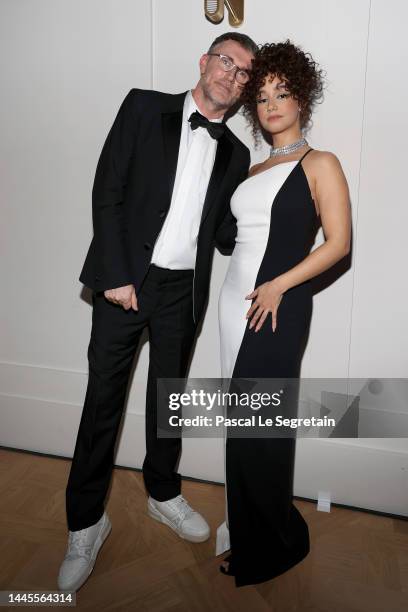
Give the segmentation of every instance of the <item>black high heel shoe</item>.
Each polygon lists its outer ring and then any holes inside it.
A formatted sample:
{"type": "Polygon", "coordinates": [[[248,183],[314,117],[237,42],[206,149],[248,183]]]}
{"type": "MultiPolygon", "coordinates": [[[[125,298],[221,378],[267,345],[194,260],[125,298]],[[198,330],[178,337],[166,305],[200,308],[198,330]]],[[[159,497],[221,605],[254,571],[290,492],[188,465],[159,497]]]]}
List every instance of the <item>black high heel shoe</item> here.
{"type": "Polygon", "coordinates": [[[232,554],[230,554],[226,557],[225,557],[223,561],[230,563],[229,564],[228,570],[226,569],[221,565],[219,567],[220,572],[224,574],[229,576],[233,576],[235,575],[233,565],[232,558],[232,554]]]}

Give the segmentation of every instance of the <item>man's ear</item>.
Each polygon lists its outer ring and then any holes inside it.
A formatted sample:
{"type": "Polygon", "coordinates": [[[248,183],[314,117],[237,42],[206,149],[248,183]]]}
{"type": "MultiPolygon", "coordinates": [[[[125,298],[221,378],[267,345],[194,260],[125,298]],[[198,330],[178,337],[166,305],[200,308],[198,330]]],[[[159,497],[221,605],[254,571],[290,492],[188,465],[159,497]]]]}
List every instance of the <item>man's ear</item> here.
{"type": "Polygon", "coordinates": [[[209,57],[207,54],[203,54],[200,59],[199,61],[200,73],[201,75],[205,72],[209,57]]]}

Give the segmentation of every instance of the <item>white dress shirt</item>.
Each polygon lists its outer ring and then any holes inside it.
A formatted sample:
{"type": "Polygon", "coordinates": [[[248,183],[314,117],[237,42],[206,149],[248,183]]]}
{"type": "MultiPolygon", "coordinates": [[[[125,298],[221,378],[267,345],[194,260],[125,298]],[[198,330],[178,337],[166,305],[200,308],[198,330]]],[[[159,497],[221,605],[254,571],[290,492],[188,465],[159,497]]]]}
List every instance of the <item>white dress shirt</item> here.
{"type": "MultiPolygon", "coordinates": [[[[193,131],[188,120],[191,114],[195,111],[200,112],[195,102],[190,90],[186,96],[183,108],[182,126],[176,174],[170,208],[154,248],[151,263],[164,268],[175,269],[195,269],[197,240],[203,206],[214,163],[217,145],[217,140],[211,137],[206,128],[200,126],[193,131]]],[[[211,120],[220,123],[222,118],[211,120]]]]}

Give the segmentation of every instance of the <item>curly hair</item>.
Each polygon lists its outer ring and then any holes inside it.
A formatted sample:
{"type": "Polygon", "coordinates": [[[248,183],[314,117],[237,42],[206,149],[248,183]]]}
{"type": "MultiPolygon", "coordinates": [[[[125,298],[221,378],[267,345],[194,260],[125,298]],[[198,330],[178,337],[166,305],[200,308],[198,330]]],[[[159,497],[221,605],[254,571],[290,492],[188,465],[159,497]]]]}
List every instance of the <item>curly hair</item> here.
{"type": "Polygon", "coordinates": [[[268,43],[260,46],[253,61],[250,79],[246,84],[242,93],[241,100],[243,107],[243,114],[251,125],[254,138],[258,143],[261,130],[257,113],[257,98],[259,91],[263,86],[268,75],[279,77],[286,82],[286,86],[292,97],[298,101],[301,108],[300,119],[300,128],[306,130],[310,127],[312,113],[316,104],[322,102],[324,85],[323,78],[323,70],[318,68],[318,64],[313,59],[310,53],[306,53],[288,40],[278,43],[268,43]]]}

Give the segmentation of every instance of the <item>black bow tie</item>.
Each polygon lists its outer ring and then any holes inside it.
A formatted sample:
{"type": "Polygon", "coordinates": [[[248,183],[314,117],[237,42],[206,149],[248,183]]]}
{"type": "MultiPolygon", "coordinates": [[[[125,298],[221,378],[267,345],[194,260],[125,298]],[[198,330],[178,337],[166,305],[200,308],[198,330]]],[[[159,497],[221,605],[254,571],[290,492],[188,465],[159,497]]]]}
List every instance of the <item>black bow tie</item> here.
{"type": "Polygon", "coordinates": [[[191,129],[194,130],[199,127],[203,127],[207,129],[211,137],[215,139],[219,139],[224,133],[225,129],[225,123],[212,122],[202,115],[197,111],[194,111],[190,116],[189,121],[191,125],[191,129]]]}

